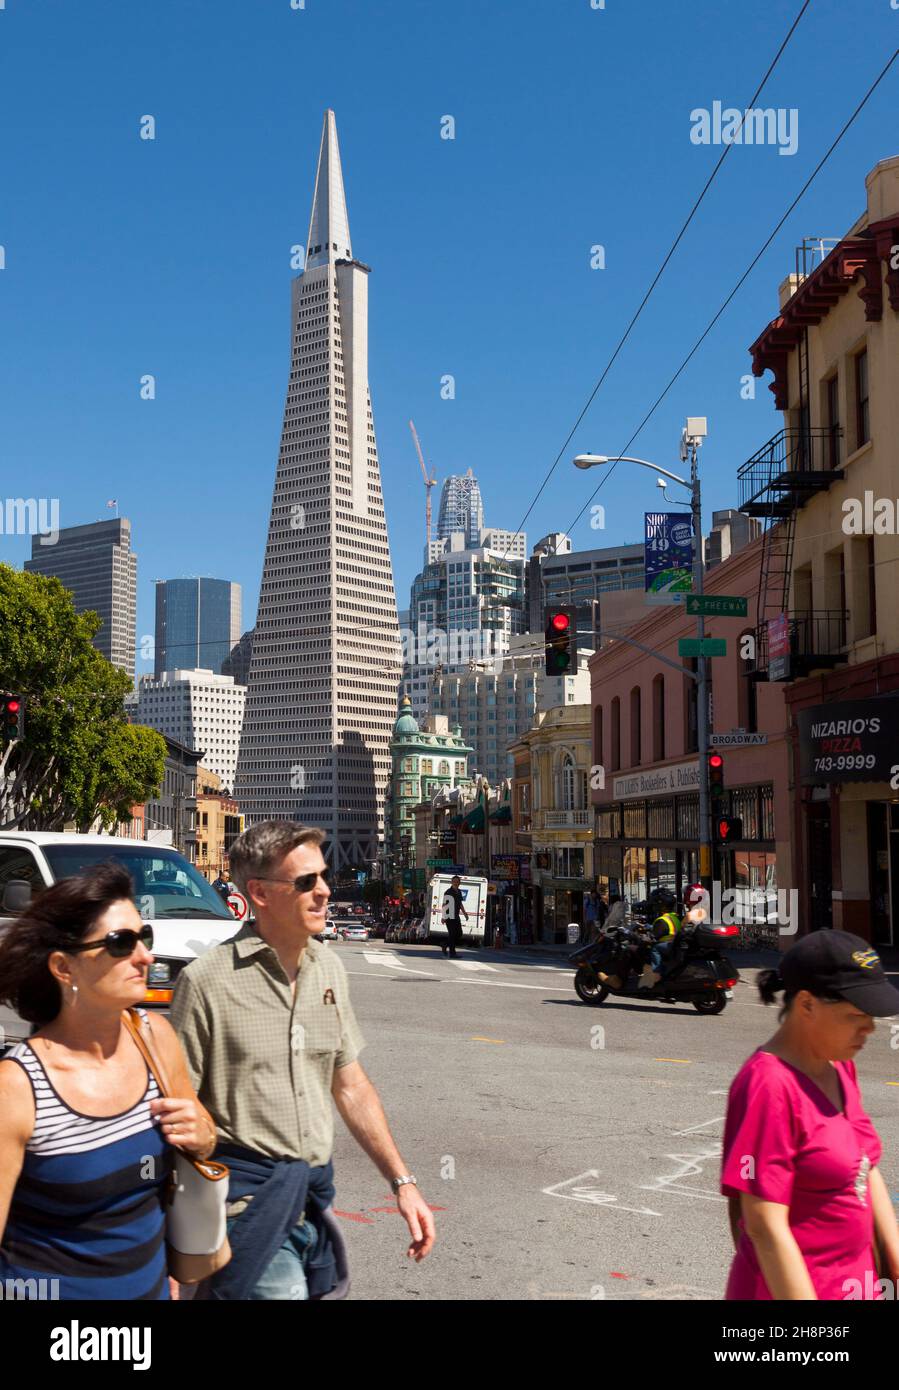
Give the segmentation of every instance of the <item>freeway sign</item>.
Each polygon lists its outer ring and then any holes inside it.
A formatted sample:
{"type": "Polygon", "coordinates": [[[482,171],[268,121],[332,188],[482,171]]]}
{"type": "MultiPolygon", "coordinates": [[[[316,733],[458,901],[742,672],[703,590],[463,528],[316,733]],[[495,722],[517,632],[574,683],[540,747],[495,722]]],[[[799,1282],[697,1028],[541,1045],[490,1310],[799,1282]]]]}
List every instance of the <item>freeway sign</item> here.
{"type": "Polygon", "coordinates": [[[704,615],[711,616],[729,616],[745,618],[748,614],[748,600],[744,597],[706,594],[688,594],[685,601],[687,614],[694,616],[704,615]]]}
{"type": "Polygon", "coordinates": [[[708,657],[722,656],[726,655],[726,639],[720,638],[683,638],[678,640],[678,655],[682,657],[699,657],[700,655],[708,657]]]}

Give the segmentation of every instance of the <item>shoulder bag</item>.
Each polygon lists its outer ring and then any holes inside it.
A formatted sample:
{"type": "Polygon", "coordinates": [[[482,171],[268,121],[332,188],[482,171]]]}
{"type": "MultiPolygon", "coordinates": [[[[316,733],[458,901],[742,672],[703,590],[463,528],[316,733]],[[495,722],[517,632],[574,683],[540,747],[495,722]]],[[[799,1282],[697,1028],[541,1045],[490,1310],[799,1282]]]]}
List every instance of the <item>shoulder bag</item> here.
{"type": "MultiPolygon", "coordinates": [[[[228,1191],[229,1168],[222,1163],[197,1159],[175,1147],[174,1164],[166,1196],[166,1238],[168,1271],[179,1283],[194,1284],[214,1274],[229,1262],[231,1254],[226,1231],[226,1207],[228,1191]]],[[[135,1010],[128,1009],[124,1015],[124,1021],[157,1083],[161,1096],[171,1097],[171,1091],[148,1034],[135,1010]]]]}

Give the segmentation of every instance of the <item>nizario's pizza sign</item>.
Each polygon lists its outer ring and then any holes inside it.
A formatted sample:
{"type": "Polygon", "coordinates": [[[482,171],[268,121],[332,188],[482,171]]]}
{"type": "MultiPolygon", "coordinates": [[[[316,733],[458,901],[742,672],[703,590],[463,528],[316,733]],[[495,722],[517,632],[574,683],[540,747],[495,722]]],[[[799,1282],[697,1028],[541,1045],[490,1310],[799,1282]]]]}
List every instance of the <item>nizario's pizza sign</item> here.
{"type": "Polygon", "coordinates": [[[857,781],[888,782],[899,773],[899,695],[890,695],[864,700],[839,702],[812,707],[797,713],[800,753],[800,774],[803,784],[851,782],[857,781]]]}

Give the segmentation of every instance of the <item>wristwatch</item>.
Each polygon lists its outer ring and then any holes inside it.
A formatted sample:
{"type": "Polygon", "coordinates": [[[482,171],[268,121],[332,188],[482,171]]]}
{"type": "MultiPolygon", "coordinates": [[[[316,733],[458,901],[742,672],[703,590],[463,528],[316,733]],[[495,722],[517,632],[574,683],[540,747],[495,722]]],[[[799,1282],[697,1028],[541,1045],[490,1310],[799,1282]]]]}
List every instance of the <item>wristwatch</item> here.
{"type": "Polygon", "coordinates": [[[417,1185],[417,1180],[415,1176],[410,1174],[396,1177],[391,1180],[391,1187],[395,1195],[401,1186],[409,1184],[417,1185]]]}

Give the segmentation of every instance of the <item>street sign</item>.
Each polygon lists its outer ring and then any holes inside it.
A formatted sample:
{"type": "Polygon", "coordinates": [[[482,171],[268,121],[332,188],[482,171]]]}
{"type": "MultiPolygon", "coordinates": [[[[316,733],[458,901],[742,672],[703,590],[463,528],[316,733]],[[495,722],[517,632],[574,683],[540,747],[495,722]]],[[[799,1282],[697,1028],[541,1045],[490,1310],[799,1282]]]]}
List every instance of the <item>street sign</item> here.
{"type": "Polygon", "coordinates": [[[453,866],[453,860],[449,859],[435,858],[429,858],[427,861],[427,867],[438,868],[449,868],[453,866]]]}
{"type": "Polygon", "coordinates": [[[746,597],[703,594],[687,594],[686,599],[686,613],[693,616],[730,616],[744,618],[748,616],[748,601],[746,597]]]}
{"type": "Polygon", "coordinates": [[[716,657],[726,655],[726,639],[720,638],[683,638],[678,640],[678,654],[682,657],[716,657]]]}
{"type": "Polygon", "coordinates": [[[709,740],[709,746],[714,747],[733,747],[766,745],[768,741],[768,735],[764,733],[749,733],[742,729],[737,729],[727,733],[711,734],[709,740]]]}
{"type": "Polygon", "coordinates": [[[246,898],[240,893],[236,891],[232,891],[228,896],[227,902],[234,916],[241,922],[246,915],[248,910],[248,903],[246,898]]]}

